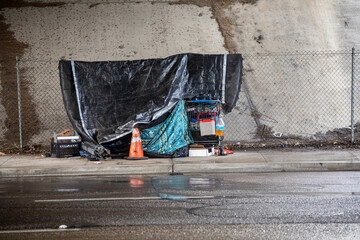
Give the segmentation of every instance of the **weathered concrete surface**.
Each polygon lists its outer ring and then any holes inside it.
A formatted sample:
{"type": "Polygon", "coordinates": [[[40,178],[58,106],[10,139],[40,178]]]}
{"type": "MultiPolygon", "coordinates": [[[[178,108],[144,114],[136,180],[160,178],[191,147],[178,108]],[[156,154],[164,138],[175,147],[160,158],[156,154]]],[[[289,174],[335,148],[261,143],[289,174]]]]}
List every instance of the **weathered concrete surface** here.
{"type": "MultiPolygon", "coordinates": [[[[5,101],[4,100],[0,100],[0,146],[3,144],[2,141],[5,141],[5,133],[6,129],[5,124],[6,114],[5,109],[2,104],[1,101],[5,101]]],[[[0,66],[0,92],[2,91],[1,82],[1,63],[0,66]]]]}
{"type": "MultiPolygon", "coordinates": [[[[234,21],[234,41],[237,45],[237,48],[247,53],[258,52],[270,52],[308,50],[334,50],[354,46],[349,44],[347,39],[342,39],[342,35],[339,34],[345,27],[344,21],[340,15],[340,9],[345,1],[331,0],[332,1],[324,0],[293,1],[280,0],[270,1],[259,0],[256,4],[252,5],[235,4],[227,8],[227,13],[234,21]],[[260,43],[254,38],[260,35],[262,35],[263,39],[259,39],[260,43]],[[237,18],[232,17],[237,16],[237,18]]],[[[348,10],[347,14],[355,17],[357,13],[348,10]]],[[[354,2],[353,6],[357,8],[359,4],[354,2]]],[[[355,24],[355,20],[351,25],[355,24]]]]}
{"type": "MultiPolygon", "coordinates": [[[[170,1],[132,0],[104,1],[64,0],[62,6],[5,8],[1,12],[14,35],[16,40],[29,45],[22,57],[22,67],[30,71],[25,71],[23,76],[30,81],[29,90],[35,106],[41,132],[32,137],[32,142],[37,143],[41,138],[45,141],[52,132],[67,128],[69,124],[63,108],[58,79],[57,65],[34,60],[57,60],[61,58],[92,61],[97,60],[120,60],[161,57],[184,52],[211,53],[225,53],[224,43],[231,41],[235,47],[234,51],[244,53],[298,51],[341,49],[360,46],[360,18],[357,13],[360,9],[360,2],[353,0],[318,0],[296,1],[277,0],[271,1],[259,0],[254,4],[244,4],[233,1],[224,1],[233,4],[223,5],[223,12],[219,15],[213,16],[214,10],[211,4],[200,4],[196,1],[181,1],[188,4],[169,5],[170,1]],[[219,28],[219,21],[225,21],[229,28],[219,28]],[[58,129],[53,128],[60,118],[65,121],[57,124],[58,129]],[[52,108],[47,103],[61,103],[52,108]]],[[[257,129],[259,123],[254,120],[253,113],[254,109],[261,114],[259,121],[267,126],[275,132],[306,136],[340,127],[348,127],[350,114],[348,106],[350,101],[349,84],[349,58],[335,57],[330,58],[331,64],[327,64],[327,59],[310,59],[310,63],[303,63],[301,59],[281,58],[264,59],[260,61],[256,58],[245,58],[244,66],[246,70],[245,83],[247,94],[242,90],[238,104],[238,109],[228,116],[227,140],[258,140],[257,129]]],[[[4,129],[3,119],[7,117],[3,113],[0,117],[0,140],[4,129]]],[[[47,3],[60,2],[55,0],[41,1],[47,3]]]]}
{"type": "Polygon", "coordinates": [[[4,156],[0,156],[0,166],[1,166],[13,157],[10,155],[6,155],[4,156]]]}
{"type": "Polygon", "coordinates": [[[3,13],[6,19],[6,23],[10,24],[10,30],[14,32],[17,40],[26,43],[30,46],[22,57],[23,78],[30,80],[29,91],[36,106],[36,114],[40,123],[40,132],[32,137],[31,142],[38,143],[39,139],[47,142],[47,138],[55,131],[62,131],[70,126],[62,104],[57,66],[56,61],[62,58],[91,61],[136,59],[164,57],[174,54],[187,52],[208,53],[221,53],[226,52],[223,46],[224,41],[208,8],[199,8],[193,5],[170,5],[166,2],[134,1],[123,1],[91,5],[94,1],[89,3],[84,2],[53,7],[29,7],[5,9],[3,13]],[[66,119],[57,125],[59,119],[66,119]],[[47,59],[51,59],[54,61],[49,63],[47,59]]]}
{"type": "Polygon", "coordinates": [[[110,175],[108,174],[120,175],[155,174],[186,173],[234,173],[257,172],[270,172],[323,171],[360,171],[360,151],[314,151],[312,152],[237,152],[234,154],[221,157],[216,156],[166,159],[167,158],[130,161],[131,160],[116,159],[103,161],[99,164],[88,160],[84,158],[71,158],[67,159],[49,158],[45,158],[35,155],[12,155],[0,156],[0,177],[41,176],[66,176],[89,175],[110,175]]]}
{"type": "MultiPolygon", "coordinates": [[[[300,56],[256,57],[255,52],[286,52],[348,49],[352,47],[359,48],[360,19],[357,13],[360,7],[359,2],[355,1],[324,0],[304,1],[287,1],[283,0],[269,1],[258,0],[256,4],[250,5],[236,3],[226,8],[227,15],[233,23],[233,41],[239,52],[252,54],[254,56],[245,56],[244,64],[245,72],[245,84],[250,95],[250,99],[256,110],[261,115],[257,121],[269,127],[274,132],[279,132],[285,135],[290,135],[310,136],[318,132],[324,133],[330,130],[347,127],[350,123],[350,100],[351,58],[350,54],[345,55],[311,56],[300,56]]],[[[231,122],[240,122],[239,131],[234,123],[230,125],[230,130],[227,135],[234,141],[240,140],[257,139],[256,133],[255,120],[248,117],[252,115],[251,103],[239,99],[238,105],[240,111],[235,110],[227,119],[231,122]]],[[[244,100],[244,91],[240,97],[244,100]]]]}
{"type": "Polygon", "coordinates": [[[171,173],[171,159],[150,159],[146,161],[110,160],[101,162],[100,164],[89,161],[84,158],[70,158],[66,159],[54,158],[44,158],[35,155],[29,156],[13,155],[9,160],[9,156],[0,156],[0,163],[3,162],[0,168],[1,176],[46,176],[53,176],[51,175],[59,176],[66,175],[73,176],[82,175],[123,174],[167,174],[171,173]]]}
{"type": "Polygon", "coordinates": [[[100,4],[90,8],[90,4],[67,4],[63,6],[42,8],[30,7],[18,9],[9,9],[4,12],[7,21],[11,26],[11,30],[15,32],[16,38],[20,41],[29,43],[30,47],[23,57],[27,59],[31,58],[42,59],[57,59],[61,58],[92,61],[99,60],[119,60],[164,57],[174,54],[186,52],[213,53],[222,53],[226,51],[222,46],[223,42],[222,36],[218,31],[216,21],[211,18],[211,13],[208,8],[201,8],[191,5],[170,5],[166,3],[155,3],[142,2],[138,3],[116,3],[100,4]]]}

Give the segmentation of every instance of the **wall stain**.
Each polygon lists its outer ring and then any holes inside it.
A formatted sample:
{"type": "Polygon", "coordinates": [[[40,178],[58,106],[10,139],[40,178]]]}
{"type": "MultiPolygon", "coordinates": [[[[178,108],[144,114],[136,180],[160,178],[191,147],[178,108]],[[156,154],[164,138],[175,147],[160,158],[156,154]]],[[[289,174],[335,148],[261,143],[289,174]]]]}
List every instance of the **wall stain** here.
{"type": "MultiPolygon", "coordinates": [[[[237,53],[236,43],[233,39],[234,37],[233,30],[233,26],[237,24],[235,22],[232,18],[228,17],[225,11],[226,8],[236,3],[249,4],[254,5],[258,0],[179,0],[173,4],[191,4],[195,5],[199,7],[208,7],[211,9],[213,16],[216,20],[218,24],[221,33],[224,39],[224,47],[230,54],[237,53]]],[[[246,75],[245,73],[243,76],[242,88],[245,95],[247,99],[248,103],[252,110],[252,116],[257,126],[256,137],[264,138],[265,134],[271,133],[272,130],[261,124],[260,119],[261,116],[259,116],[255,113],[259,113],[255,105],[252,100],[251,95],[247,86],[246,75]]],[[[257,39],[259,42],[264,39],[261,35],[261,39],[257,39]]]]}
{"type": "MultiPolygon", "coordinates": [[[[5,124],[5,139],[0,141],[0,146],[5,147],[14,147],[19,145],[18,109],[17,90],[16,60],[16,56],[23,56],[24,52],[29,46],[25,43],[16,40],[14,33],[10,29],[10,25],[5,23],[5,18],[3,14],[4,9],[28,7],[56,7],[64,5],[66,3],[56,2],[51,3],[35,2],[28,2],[21,0],[1,0],[0,4],[0,76],[2,89],[0,92],[0,103],[4,106],[6,115],[5,124]]],[[[28,143],[32,136],[39,132],[39,121],[36,115],[34,103],[28,87],[31,83],[22,77],[21,82],[22,107],[23,123],[23,141],[25,146],[28,143]]]]}
{"type": "Polygon", "coordinates": [[[214,17],[218,24],[221,33],[224,39],[224,46],[226,50],[230,53],[237,53],[236,45],[233,39],[234,36],[233,31],[233,26],[235,25],[235,21],[226,15],[225,10],[228,7],[236,3],[249,4],[255,4],[258,0],[180,0],[171,4],[178,4],[195,5],[199,7],[209,7],[214,17]]]}

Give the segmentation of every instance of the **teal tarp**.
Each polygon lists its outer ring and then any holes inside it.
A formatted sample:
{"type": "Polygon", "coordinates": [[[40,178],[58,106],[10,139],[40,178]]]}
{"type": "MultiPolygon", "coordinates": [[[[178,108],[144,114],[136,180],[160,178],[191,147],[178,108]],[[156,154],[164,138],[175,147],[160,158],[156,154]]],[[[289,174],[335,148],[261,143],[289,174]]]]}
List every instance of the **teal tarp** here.
{"type": "Polygon", "coordinates": [[[143,149],[144,151],[149,152],[161,154],[165,154],[173,152],[178,149],[186,146],[193,142],[193,139],[190,132],[188,125],[188,120],[187,115],[185,109],[185,101],[180,99],[176,106],[168,117],[165,121],[153,127],[146,129],[141,132],[141,138],[143,149]]]}

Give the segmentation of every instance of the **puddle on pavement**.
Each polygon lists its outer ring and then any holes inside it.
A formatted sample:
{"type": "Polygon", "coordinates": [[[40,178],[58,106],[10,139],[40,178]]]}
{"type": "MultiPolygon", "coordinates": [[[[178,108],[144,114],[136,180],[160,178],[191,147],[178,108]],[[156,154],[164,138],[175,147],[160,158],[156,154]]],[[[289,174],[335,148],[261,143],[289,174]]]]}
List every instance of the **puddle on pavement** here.
{"type": "Polygon", "coordinates": [[[214,178],[195,177],[180,175],[176,175],[178,176],[169,176],[161,178],[152,178],[152,183],[156,191],[164,190],[168,189],[169,190],[191,190],[206,189],[215,187],[215,186],[219,180],[214,178]]]}
{"type": "Polygon", "coordinates": [[[170,175],[166,176],[139,176],[117,177],[83,177],[61,178],[29,178],[0,181],[0,194],[13,194],[37,192],[48,192],[69,193],[73,192],[92,193],[109,193],[113,192],[128,193],[131,195],[137,195],[142,194],[146,195],[153,194],[156,192],[170,190],[204,190],[213,188],[217,186],[221,185],[221,179],[214,177],[191,176],[181,175],[170,175]]]}
{"type": "Polygon", "coordinates": [[[55,189],[55,191],[60,192],[73,192],[80,191],[80,189],[55,189]]]}

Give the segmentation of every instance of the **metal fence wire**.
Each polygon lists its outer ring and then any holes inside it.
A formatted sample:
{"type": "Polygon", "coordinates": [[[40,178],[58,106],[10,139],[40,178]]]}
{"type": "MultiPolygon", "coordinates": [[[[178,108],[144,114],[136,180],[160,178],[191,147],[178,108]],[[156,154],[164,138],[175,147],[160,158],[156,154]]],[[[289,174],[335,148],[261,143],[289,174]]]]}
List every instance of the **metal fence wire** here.
{"type": "MultiPolygon", "coordinates": [[[[232,143],[261,143],[266,144],[277,140],[298,142],[351,141],[358,142],[360,134],[360,51],[348,50],[344,51],[302,52],[257,54],[243,54],[243,83],[237,104],[233,111],[225,116],[225,141],[232,143]]],[[[0,61],[0,149],[36,146],[49,147],[50,142],[49,138],[56,132],[60,132],[68,128],[72,128],[65,111],[59,82],[58,61],[54,60],[41,61],[34,59],[16,59],[9,61],[0,61]],[[19,101],[22,107],[19,112],[19,101]]]]}
{"type": "MultiPolygon", "coordinates": [[[[226,117],[227,129],[226,138],[230,141],[260,141],[281,138],[285,139],[289,138],[315,141],[351,139],[351,109],[352,67],[352,61],[353,55],[351,51],[331,51],[327,52],[311,52],[244,55],[244,69],[243,84],[237,105],[234,111],[226,117]]],[[[354,88],[359,86],[358,72],[354,71],[354,88]]],[[[358,107],[355,103],[355,122],[359,121],[358,107]]],[[[358,97],[353,100],[358,104],[358,97]]],[[[355,59],[356,67],[360,66],[355,59]]],[[[355,58],[360,54],[356,53],[355,58]]],[[[354,90],[355,94],[360,95],[354,90]]]]}
{"type": "MultiPolygon", "coordinates": [[[[18,63],[18,67],[20,74],[21,110],[21,117],[20,118],[22,123],[21,127],[23,147],[27,148],[31,146],[32,148],[41,146],[48,148],[50,143],[50,138],[54,132],[59,132],[72,127],[69,121],[64,107],[60,85],[58,67],[58,61],[41,61],[30,59],[20,59],[18,63]]],[[[13,134],[19,137],[19,133],[15,132],[13,134]]],[[[10,130],[20,130],[14,128],[10,130]]],[[[20,121],[13,119],[18,123],[20,121]]]]}
{"type": "Polygon", "coordinates": [[[353,127],[354,133],[354,142],[358,142],[360,139],[360,51],[354,51],[353,58],[353,115],[354,129],[353,127]]]}

